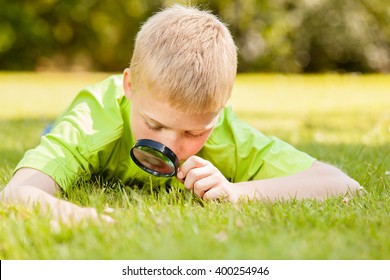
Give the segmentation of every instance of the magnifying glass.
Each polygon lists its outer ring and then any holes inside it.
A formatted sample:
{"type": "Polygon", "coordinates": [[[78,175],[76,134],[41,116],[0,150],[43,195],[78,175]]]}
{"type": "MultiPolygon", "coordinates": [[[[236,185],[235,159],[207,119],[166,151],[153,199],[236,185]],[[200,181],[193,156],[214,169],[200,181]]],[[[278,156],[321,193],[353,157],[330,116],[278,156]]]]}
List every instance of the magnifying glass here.
{"type": "Polygon", "coordinates": [[[164,177],[170,177],[175,176],[179,167],[179,161],[175,153],[166,146],[159,142],[153,140],[147,139],[139,139],[130,151],[130,155],[133,161],[143,170],[155,176],[164,177]]]}

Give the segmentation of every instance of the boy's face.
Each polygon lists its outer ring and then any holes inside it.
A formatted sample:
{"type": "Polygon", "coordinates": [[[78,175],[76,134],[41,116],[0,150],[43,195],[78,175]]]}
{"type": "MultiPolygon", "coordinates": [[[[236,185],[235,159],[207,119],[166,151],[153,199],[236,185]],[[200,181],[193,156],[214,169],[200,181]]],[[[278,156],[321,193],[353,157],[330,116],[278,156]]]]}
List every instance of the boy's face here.
{"type": "Polygon", "coordinates": [[[153,97],[153,93],[140,91],[135,94],[131,94],[131,84],[129,81],[129,75],[125,70],[124,84],[124,88],[127,98],[132,99],[132,107],[130,119],[132,132],[136,140],[145,138],[157,141],[170,148],[177,156],[180,162],[187,160],[191,156],[195,155],[204,145],[211,133],[218,119],[219,112],[195,114],[190,114],[173,107],[167,102],[163,102],[153,97]]]}

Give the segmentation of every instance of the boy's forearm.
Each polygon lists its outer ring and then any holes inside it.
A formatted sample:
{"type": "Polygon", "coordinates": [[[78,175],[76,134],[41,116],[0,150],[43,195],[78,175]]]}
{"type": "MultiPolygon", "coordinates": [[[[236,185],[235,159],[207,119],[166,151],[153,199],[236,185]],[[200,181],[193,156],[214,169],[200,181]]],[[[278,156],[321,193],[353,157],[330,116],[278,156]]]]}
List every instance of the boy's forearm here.
{"type": "Polygon", "coordinates": [[[4,203],[13,204],[21,204],[31,209],[38,206],[43,213],[52,212],[54,215],[59,212],[59,209],[64,202],[48,193],[44,191],[33,186],[27,186],[10,187],[6,187],[1,194],[0,200],[4,203]]]}
{"type": "Polygon", "coordinates": [[[51,195],[35,187],[31,186],[20,186],[16,187],[7,187],[1,192],[0,199],[1,202],[10,204],[14,203],[18,204],[22,204],[26,206],[31,206],[35,205],[39,201],[43,204],[48,204],[44,202],[49,198],[47,197],[52,197],[51,195]]]}
{"type": "Polygon", "coordinates": [[[52,216],[53,220],[66,223],[78,222],[87,219],[97,220],[101,219],[107,222],[114,222],[111,217],[104,215],[99,215],[95,208],[84,208],[64,200],[59,199],[33,186],[17,186],[19,187],[7,188],[0,194],[0,201],[3,203],[13,204],[12,203],[25,205],[27,208],[32,209],[35,207],[39,207],[40,211],[44,214],[48,214],[52,216]]]}
{"type": "Polygon", "coordinates": [[[294,198],[300,199],[307,198],[313,198],[322,199],[330,196],[341,195],[348,193],[354,193],[359,190],[360,186],[357,182],[349,177],[337,168],[316,161],[312,168],[294,175],[284,177],[238,183],[236,185],[242,192],[241,197],[245,197],[254,200],[269,201],[282,200],[286,200],[294,198]]]}

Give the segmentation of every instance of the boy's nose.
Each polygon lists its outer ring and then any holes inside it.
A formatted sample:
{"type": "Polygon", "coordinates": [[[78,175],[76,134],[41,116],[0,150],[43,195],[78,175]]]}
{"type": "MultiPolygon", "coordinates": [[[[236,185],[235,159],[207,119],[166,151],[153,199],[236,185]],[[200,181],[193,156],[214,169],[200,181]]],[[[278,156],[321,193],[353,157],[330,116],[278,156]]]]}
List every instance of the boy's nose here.
{"type": "Polygon", "coordinates": [[[182,152],[184,143],[183,144],[182,138],[176,135],[169,135],[169,137],[166,137],[162,143],[174,152],[179,159],[180,161],[181,157],[180,158],[182,152]]]}

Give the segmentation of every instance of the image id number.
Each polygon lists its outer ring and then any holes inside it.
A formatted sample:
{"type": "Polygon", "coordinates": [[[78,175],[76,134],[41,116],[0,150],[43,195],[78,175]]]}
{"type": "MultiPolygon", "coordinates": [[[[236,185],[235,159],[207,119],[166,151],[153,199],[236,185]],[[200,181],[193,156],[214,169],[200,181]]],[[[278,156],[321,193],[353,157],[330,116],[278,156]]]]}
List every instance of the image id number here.
{"type": "Polygon", "coordinates": [[[268,267],[218,267],[214,272],[215,274],[220,275],[260,275],[265,276],[269,275],[269,272],[268,267]]]}

